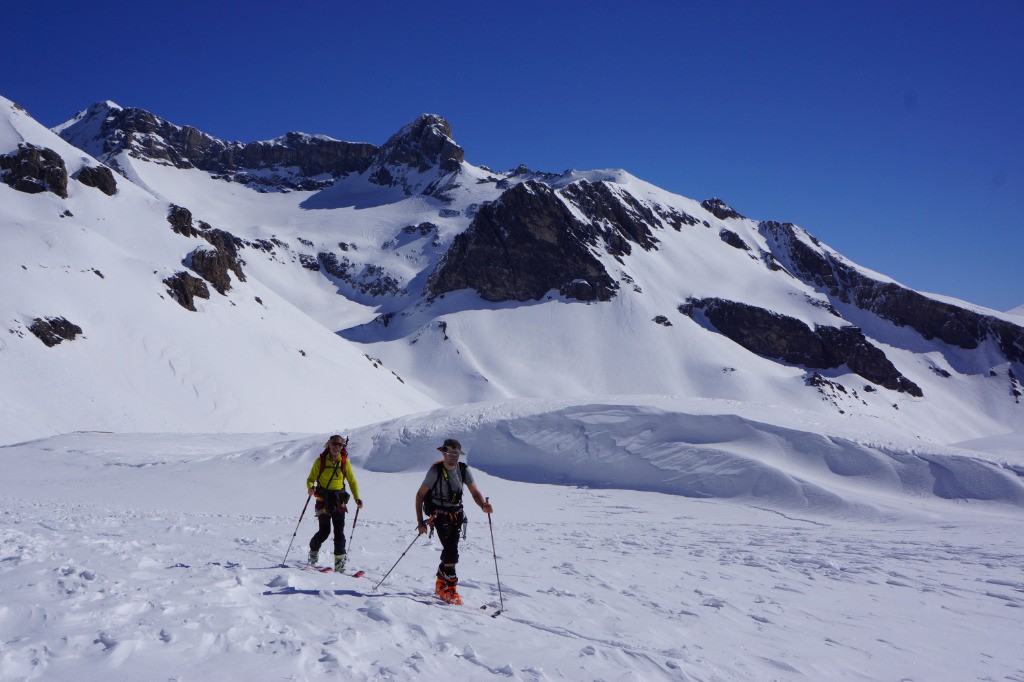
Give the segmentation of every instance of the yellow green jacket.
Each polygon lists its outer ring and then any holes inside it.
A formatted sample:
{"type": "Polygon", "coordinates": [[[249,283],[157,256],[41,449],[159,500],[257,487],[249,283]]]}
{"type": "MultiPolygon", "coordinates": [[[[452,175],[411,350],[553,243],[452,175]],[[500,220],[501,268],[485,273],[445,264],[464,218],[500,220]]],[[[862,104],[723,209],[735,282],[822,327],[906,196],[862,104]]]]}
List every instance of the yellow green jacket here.
{"type": "Polygon", "coordinates": [[[330,455],[325,458],[326,465],[321,472],[320,457],[315,459],[306,483],[307,488],[312,488],[317,482],[323,489],[335,491],[345,489],[345,480],[350,484],[352,497],[358,500],[360,496],[358,487],[350,461],[346,460],[343,469],[338,462],[332,462],[330,455]]]}

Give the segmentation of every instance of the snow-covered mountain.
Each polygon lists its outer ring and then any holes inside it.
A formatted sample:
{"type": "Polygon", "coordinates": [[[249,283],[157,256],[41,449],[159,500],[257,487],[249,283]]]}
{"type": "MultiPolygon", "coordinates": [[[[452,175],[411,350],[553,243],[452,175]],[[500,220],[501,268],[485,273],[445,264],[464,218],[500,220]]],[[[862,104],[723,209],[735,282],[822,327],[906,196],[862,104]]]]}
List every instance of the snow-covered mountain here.
{"type": "Polygon", "coordinates": [[[311,430],[440,405],[513,398],[574,398],[609,395],[669,395],[722,399],[879,420],[943,443],[1015,429],[1023,414],[1019,379],[1024,373],[1024,332],[1015,317],[959,301],[922,294],[854,264],[794,224],[746,219],[719,199],[694,201],[655,187],[623,171],[499,172],[468,163],[444,118],[422,115],[379,147],[293,132],[265,143],[228,142],[110,102],[96,104],[51,132],[4,99],[0,146],[5,162],[2,211],[5,253],[3,315],[8,324],[0,371],[19,396],[4,406],[17,438],[78,429],[311,430]],[[90,403],[89,386],[107,380],[123,387],[123,401],[103,406],[90,403]],[[61,326],[74,340],[49,348],[30,332],[34,327],[61,342],[61,326]],[[191,405],[179,418],[167,403],[191,405]]]}

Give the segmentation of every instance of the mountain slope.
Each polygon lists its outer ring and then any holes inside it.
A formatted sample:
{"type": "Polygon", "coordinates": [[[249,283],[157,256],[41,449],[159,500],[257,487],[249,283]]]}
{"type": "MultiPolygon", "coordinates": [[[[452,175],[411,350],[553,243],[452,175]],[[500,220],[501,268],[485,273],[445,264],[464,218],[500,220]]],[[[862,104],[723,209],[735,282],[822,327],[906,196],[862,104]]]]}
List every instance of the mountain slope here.
{"type": "MultiPolygon", "coordinates": [[[[370,410],[380,418],[419,408],[484,400],[635,395],[698,396],[770,405],[893,425],[935,442],[954,442],[1010,431],[1023,415],[1018,377],[1024,376],[1024,331],[1010,315],[921,294],[856,265],[792,224],[746,219],[718,198],[697,203],[617,170],[541,174],[522,167],[504,173],[468,163],[444,118],[423,114],[379,147],[295,133],[261,145],[225,142],[138,110],[103,102],[56,129],[66,140],[33,132],[63,157],[90,159],[67,140],[119,171],[117,195],[109,197],[71,181],[69,198],[1,190],[18,198],[10,204],[51,214],[72,208],[61,224],[102,233],[131,254],[147,253],[132,291],[162,290],[199,310],[164,305],[157,292],[124,303],[168,336],[197,324],[205,331],[204,344],[187,340],[137,363],[168,367],[162,355],[210,353],[203,366],[237,355],[248,360],[221,371],[223,395],[172,370],[169,377],[187,392],[188,415],[176,420],[214,429],[244,420],[196,419],[196,415],[258,392],[251,368],[270,365],[271,391],[301,391],[323,368],[292,376],[313,338],[342,353],[382,359],[345,379],[349,392],[398,391],[405,401],[393,410],[370,410]],[[138,220],[158,235],[142,244],[120,204],[135,196],[148,207],[138,220]],[[269,345],[287,359],[260,362],[269,345]],[[286,319],[270,321],[267,308],[289,311],[286,319]],[[215,289],[207,300],[194,298],[203,287],[215,289]]],[[[309,399],[261,408],[259,423],[328,430],[327,408],[305,409],[309,399]]],[[[53,296],[78,300],[76,288],[59,286],[59,294],[41,290],[38,303],[12,301],[11,314],[25,320],[53,296]]],[[[84,355],[61,369],[93,382],[84,355]]],[[[45,367],[55,352],[39,346],[36,361],[45,367]]],[[[4,222],[21,222],[18,212],[5,208],[4,222]]],[[[45,391],[56,379],[43,370],[45,391]]],[[[43,403],[36,393],[26,413],[43,403]]]]}
{"type": "Polygon", "coordinates": [[[176,234],[168,220],[169,204],[136,184],[119,177],[113,197],[73,179],[81,167],[101,164],[42,127],[4,100],[0,120],[0,148],[5,154],[27,144],[56,151],[68,164],[67,198],[48,192],[28,195],[1,184],[4,252],[0,288],[5,291],[0,310],[8,332],[0,342],[0,380],[5,388],[0,399],[6,440],[81,429],[199,431],[320,430],[330,424],[361,423],[436,405],[256,279],[229,275],[229,290],[221,294],[207,286],[207,299],[194,298],[195,313],[177,303],[166,280],[189,271],[188,264],[213,248],[203,237],[176,234]],[[80,329],[74,338],[49,347],[29,330],[51,318],[61,318],[80,329]]]}

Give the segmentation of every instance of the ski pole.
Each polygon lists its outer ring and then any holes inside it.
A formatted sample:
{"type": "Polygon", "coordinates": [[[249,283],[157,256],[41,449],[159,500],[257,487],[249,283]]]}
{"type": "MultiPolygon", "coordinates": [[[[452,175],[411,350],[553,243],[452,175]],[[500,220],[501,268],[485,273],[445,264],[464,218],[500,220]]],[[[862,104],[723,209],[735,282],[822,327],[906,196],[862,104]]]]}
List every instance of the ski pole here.
{"type": "Polygon", "coordinates": [[[302,520],[312,495],[308,495],[301,514],[285,555],[281,563],[282,568],[286,566],[286,560],[292,546],[302,520]]]}
{"type": "Polygon", "coordinates": [[[356,512],[353,521],[352,528],[349,535],[349,545],[351,545],[354,537],[354,533],[356,526],[360,509],[357,504],[356,512]]]}
{"type": "MultiPolygon", "coordinates": [[[[492,615],[492,617],[500,614],[503,610],[503,599],[500,581],[500,576],[498,572],[498,566],[493,531],[493,525],[491,519],[491,512],[487,513],[492,545],[492,554],[494,558],[498,590],[499,594],[500,606],[499,610],[492,615]]],[[[489,498],[485,498],[485,502],[489,504],[489,498]]]]}
{"type": "Polygon", "coordinates": [[[419,533],[417,531],[417,535],[395,563],[378,583],[374,586],[374,590],[378,589],[379,587],[390,574],[413,545],[419,537],[419,533]]]}

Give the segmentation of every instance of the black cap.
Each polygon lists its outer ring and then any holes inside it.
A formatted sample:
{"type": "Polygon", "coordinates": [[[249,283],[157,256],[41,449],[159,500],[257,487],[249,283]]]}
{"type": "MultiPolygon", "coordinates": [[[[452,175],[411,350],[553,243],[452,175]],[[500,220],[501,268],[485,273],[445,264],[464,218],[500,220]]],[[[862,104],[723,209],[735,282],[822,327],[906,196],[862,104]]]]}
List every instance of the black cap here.
{"type": "Polygon", "coordinates": [[[461,445],[459,441],[455,439],[450,438],[445,440],[442,446],[437,449],[442,452],[451,451],[456,453],[460,456],[464,454],[461,448],[461,445]]]}

